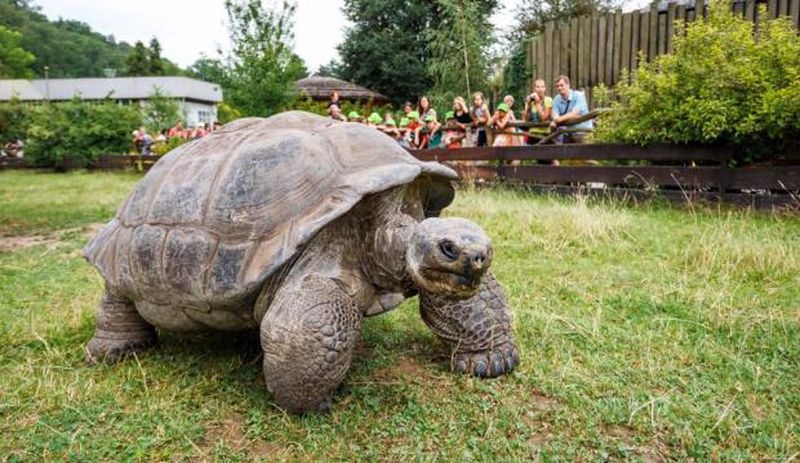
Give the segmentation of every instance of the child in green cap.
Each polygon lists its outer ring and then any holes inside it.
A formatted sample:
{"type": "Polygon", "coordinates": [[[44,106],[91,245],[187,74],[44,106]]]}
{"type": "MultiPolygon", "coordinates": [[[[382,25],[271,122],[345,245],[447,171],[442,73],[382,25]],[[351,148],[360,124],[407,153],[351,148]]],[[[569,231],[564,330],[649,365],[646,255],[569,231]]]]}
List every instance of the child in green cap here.
{"type": "Polygon", "coordinates": [[[356,111],[353,111],[349,112],[347,117],[350,122],[362,122],[362,118],[360,114],[356,111]]]}
{"type": "Polygon", "coordinates": [[[518,136],[515,128],[508,125],[515,121],[513,112],[511,108],[515,102],[511,95],[506,95],[503,102],[498,105],[495,113],[490,120],[491,126],[495,134],[493,146],[520,146],[523,141],[522,136],[518,136]]]}
{"type": "Polygon", "coordinates": [[[367,119],[367,124],[368,126],[377,128],[382,122],[382,118],[381,117],[377,112],[374,112],[370,114],[370,115],[367,119]]]}
{"type": "Polygon", "coordinates": [[[411,140],[412,133],[409,129],[410,119],[404,116],[400,121],[399,127],[399,131],[400,137],[398,143],[402,146],[407,149],[412,149],[411,140]]]}
{"type": "Polygon", "coordinates": [[[424,125],[417,128],[417,132],[415,138],[417,141],[417,149],[429,149],[438,148],[441,143],[442,136],[441,125],[436,119],[436,116],[432,114],[428,114],[424,120],[424,125]]]}

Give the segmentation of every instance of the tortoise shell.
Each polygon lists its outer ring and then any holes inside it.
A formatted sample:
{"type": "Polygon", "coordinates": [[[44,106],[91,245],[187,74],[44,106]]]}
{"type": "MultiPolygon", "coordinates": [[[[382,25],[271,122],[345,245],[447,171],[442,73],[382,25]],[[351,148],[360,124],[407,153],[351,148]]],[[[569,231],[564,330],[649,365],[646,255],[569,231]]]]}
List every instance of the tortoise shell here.
{"type": "Polygon", "coordinates": [[[424,184],[422,197],[427,215],[436,215],[453,200],[451,181],[457,174],[440,164],[420,162],[383,133],[360,124],[344,123],[303,112],[287,112],[266,119],[248,118],[237,120],[201,139],[183,145],[161,158],[135,187],[115,217],[84,248],[84,256],[97,267],[109,286],[135,300],[148,300],[158,304],[179,303],[204,310],[252,295],[272,273],[296,254],[300,248],[323,227],[352,209],[364,196],[412,182],[424,184]]]}

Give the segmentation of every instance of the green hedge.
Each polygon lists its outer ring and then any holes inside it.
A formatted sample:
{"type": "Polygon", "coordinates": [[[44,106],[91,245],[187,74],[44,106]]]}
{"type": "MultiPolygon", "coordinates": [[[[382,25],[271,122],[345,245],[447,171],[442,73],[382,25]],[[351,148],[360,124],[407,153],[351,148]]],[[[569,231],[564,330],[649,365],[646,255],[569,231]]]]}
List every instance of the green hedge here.
{"type": "Polygon", "coordinates": [[[74,158],[86,166],[101,154],[120,154],[128,152],[131,147],[131,132],[143,124],[141,109],[135,105],[124,106],[112,101],[94,102],[86,102],[76,99],[63,103],[23,104],[16,100],[0,105],[0,137],[4,142],[18,137],[25,141],[25,155],[35,166],[56,167],[63,163],[65,158],[74,158]]]}
{"type": "Polygon", "coordinates": [[[674,52],[641,65],[631,84],[622,83],[616,88],[620,100],[612,105],[617,110],[604,116],[595,136],[601,141],[646,144],[657,142],[679,143],[726,144],[733,147],[735,160],[740,163],[769,159],[787,151],[800,134],[800,35],[788,18],[770,19],[764,10],[759,11],[761,19],[758,25],[730,13],[727,4],[716,4],[706,19],[689,24],[683,29],[678,26],[674,41],[674,52]]]}

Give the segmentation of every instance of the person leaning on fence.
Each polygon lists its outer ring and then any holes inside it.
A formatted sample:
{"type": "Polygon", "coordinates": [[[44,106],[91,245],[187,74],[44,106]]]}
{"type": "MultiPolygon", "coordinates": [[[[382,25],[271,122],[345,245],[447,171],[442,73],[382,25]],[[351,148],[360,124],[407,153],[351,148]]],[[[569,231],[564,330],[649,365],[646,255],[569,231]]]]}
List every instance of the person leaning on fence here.
{"type": "MultiPolygon", "coordinates": [[[[532,123],[549,122],[552,117],[553,99],[546,95],[546,82],[542,79],[537,79],[534,84],[534,92],[526,98],[525,107],[523,111],[523,121],[532,123]]],[[[533,127],[528,130],[527,144],[534,144],[540,139],[546,137],[549,132],[549,127],[533,127]]]]}
{"type": "Polygon", "coordinates": [[[509,123],[514,121],[514,116],[513,111],[507,102],[513,103],[513,99],[511,99],[499,104],[495,113],[491,119],[491,126],[495,133],[493,144],[494,147],[505,146],[518,146],[522,144],[521,136],[516,134],[515,128],[507,126],[509,123]]]}
{"type": "Polygon", "coordinates": [[[490,114],[484,99],[482,92],[475,92],[473,95],[473,105],[471,109],[471,116],[473,124],[476,126],[476,133],[477,137],[476,144],[478,146],[487,146],[487,137],[485,128],[489,120],[490,114]]]}
{"type": "Polygon", "coordinates": [[[425,125],[419,129],[419,142],[418,149],[434,149],[442,147],[442,136],[441,125],[433,114],[430,114],[424,119],[425,125]]]}
{"type": "MultiPolygon", "coordinates": [[[[588,120],[577,124],[567,126],[566,123],[589,113],[587,102],[584,93],[570,88],[570,81],[568,77],[562,75],[557,78],[555,82],[556,89],[558,93],[553,100],[553,118],[550,124],[551,130],[562,130],[567,129],[590,130],[594,127],[592,121],[588,120]]],[[[565,143],[584,143],[586,138],[586,132],[581,132],[577,133],[564,133],[553,140],[558,144],[565,143]]]]}

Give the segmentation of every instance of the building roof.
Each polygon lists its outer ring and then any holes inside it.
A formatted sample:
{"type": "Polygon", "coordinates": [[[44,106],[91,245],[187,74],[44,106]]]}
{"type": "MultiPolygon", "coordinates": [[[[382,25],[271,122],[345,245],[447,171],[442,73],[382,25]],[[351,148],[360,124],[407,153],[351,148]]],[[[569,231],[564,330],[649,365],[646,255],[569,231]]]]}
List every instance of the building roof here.
{"type": "Polygon", "coordinates": [[[330,93],[335,90],[338,91],[340,98],[344,100],[369,100],[370,98],[375,102],[385,102],[389,100],[386,96],[350,82],[330,77],[325,77],[313,76],[296,81],[295,84],[300,92],[304,93],[315,100],[326,100],[330,97],[330,93]]]}
{"type": "Polygon", "coordinates": [[[49,99],[56,101],[69,100],[76,96],[86,100],[98,100],[108,98],[118,100],[138,100],[150,98],[157,89],[164,95],[169,97],[204,102],[217,103],[222,101],[222,91],[219,85],[185,77],[121,77],[115,78],[38,79],[34,80],[0,80],[0,101],[7,101],[16,95],[22,101],[41,101],[49,99]]]}

